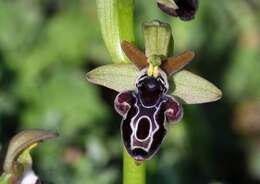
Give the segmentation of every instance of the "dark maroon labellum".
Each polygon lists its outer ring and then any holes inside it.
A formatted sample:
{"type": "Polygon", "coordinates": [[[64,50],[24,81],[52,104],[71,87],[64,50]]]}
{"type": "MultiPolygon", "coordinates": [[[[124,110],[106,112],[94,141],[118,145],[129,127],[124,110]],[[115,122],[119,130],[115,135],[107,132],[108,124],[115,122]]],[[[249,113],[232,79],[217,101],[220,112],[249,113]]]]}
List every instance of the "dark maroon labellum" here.
{"type": "Polygon", "coordinates": [[[163,11],[169,15],[177,17],[181,17],[179,18],[186,21],[193,19],[197,10],[198,6],[198,0],[168,0],[170,1],[174,1],[178,8],[175,9],[166,4],[159,2],[157,3],[159,8],[163,11]]]}
{"type": "Polygon", "coordinates": [[[166,122],[171,122],[179,120],[182,116],[182,108],[179,102],[176,101],[175,98],[166,94],[168,90],[168,82],[165,73],[161,71],[160,75],[157,77],[149,77],[146,73],[146,68],[143,73],[138,78],[136,84],[136,91],[128,91],[119,93],[115,100],[115,108],[119,114],[123,116],[121,127],[121,133],[125,147],[129,154],[137,161],[142,161],[151,158],[158,150],[165,136],[167,130],[166,127],[166,122]]]}

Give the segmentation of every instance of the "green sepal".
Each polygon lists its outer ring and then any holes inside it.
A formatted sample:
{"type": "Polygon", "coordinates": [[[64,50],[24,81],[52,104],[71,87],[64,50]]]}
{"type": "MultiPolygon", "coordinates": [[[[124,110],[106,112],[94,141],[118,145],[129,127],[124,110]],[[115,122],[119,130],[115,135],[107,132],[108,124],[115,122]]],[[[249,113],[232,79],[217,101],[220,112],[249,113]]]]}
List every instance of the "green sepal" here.
{"type": "Polygon", "coordinates": [[[179,97],[183,102],[183,103],[190,104],[198,104],[216,101],[222,97],[222,92],[213,84],[207,80],[201,77],[186,70],[182,70],[171,77],[171,78],[169,82],[169,86],[173,89],[170,89],[170,93],[171,95],[179,97]]]}
{"type": "Polygon", "coordinates": [[[172,37],[172,33],[170,25],[156,20],[155,20],[151,22],[144,23],[143,27],[144,33],[145,50],[145,54],[148,58],[152,56],[159,56],[163,59],[165,59],[168,55],[168,51],[172,37]]]}
{"type": "MultiPolygon", "coordinates": [[[[169,93],[174,96],[180,98],[183,103],[190,104],[197,104],[210,102],[215,101],[221,98],[222,93],[215,85],[203,78],[197,75],[185,70],[184,70],[177,73],[171,77],[169,82],[170,88],[169,93]]],[[[111,64],[109,65],[104,65],[93,70],[89,72],[86,76],[89,81],[95,84],[101,85],[119,92],[130,90],[135,90],[135,82],[140,72],[134,65],[130,64],[111,64]]]]}
{"type": "Polygon", "coordinates": [[[95,84],[97,84],[114,90],[119,92],[124,91],[131,90],[135,89],[135,81],[140,71],[132,64],[107,64],[109,65],[104,65],[96,68],[86,74],[86,76],[87,80],[95,84]]]}

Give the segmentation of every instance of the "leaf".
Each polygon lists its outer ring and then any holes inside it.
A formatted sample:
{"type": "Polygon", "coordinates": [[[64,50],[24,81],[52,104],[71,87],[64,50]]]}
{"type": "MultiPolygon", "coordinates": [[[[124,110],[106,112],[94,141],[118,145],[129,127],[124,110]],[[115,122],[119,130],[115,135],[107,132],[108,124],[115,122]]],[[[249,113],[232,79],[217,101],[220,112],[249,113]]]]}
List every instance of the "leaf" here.
{"type": "MultiPolygon", "coordinates": [[[[194,104],[205,103],[215,101],[221,98],[222,92],[214,85],[205,79],[188,71],[184,70],[174,74],[169,82],[170,87],[174,90],[169,94],[179,97],[184,103],[189,104],[194,104]]],[[[105,65],[97,68],[87,73],[87,79],[91,82],[95,84],[101,85],[117,91],[119,92],[129,90],[135,90],[135,81],[138,76],[139,71],[134,65],[130,64],[111,64],[109,65],[105,65]]]]}
{"type": "MultiPolygon", "coordinates": [[[[9,144],[9,145],[6,157],[4,164],[4,171],[7,173],[13,173],[14,165],[15,167],[15,162],[19,157],[22,153],[29,153],[25,151],[28,149],[32,149],[33,146],[37,143],[44,140],[53,138],[58,136],[58,134],[56,133],[51,132],[47,131],[34,129],[35,130],[25,130],[19,133],[15,136],[12,139],[9,144]]],[[[22,160],[30,162],[30,158],[27,157],[23,155],[23,158],[19,158],[22,160]]]]}
{"type": "Polygon", "coordinates": [[[175,86],[174,90],[171,94],[178,97],[182,100],[187,104],[194,104],[205,103],[215,101],[221,98],[222,97],[222,93],[216,86],[205,79],[188,71],[184,70],[173,75],[172,80],[171,80],[169,85],[171,86],[175,86]]]}
{"type": "Polygon", "coordinates": [[[97,68],[87,73],[86,77],[88,81],[92,82],[92,83],[107,87],[108,88],[118,91],[118,92],[135,89],[135,81],[138,76],[139,72],[139,70],[132,64],[111,64],[107,65],[104,65],[97,68]]]}

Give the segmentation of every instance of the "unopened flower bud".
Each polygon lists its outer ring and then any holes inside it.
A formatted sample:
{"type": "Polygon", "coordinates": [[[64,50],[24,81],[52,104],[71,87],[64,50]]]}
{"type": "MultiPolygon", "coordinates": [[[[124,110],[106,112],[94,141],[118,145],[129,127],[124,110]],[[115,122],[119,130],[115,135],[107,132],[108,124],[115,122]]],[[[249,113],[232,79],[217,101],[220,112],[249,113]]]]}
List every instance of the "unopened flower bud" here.
{"type": "Polygon", "coordinates": [[[186,21],[193,19],[197,10],[198,6],[198,0],[157,0],[158,7],[163,11],[169,15],[177,17],[181,17],[179,18],[186,21]]]}

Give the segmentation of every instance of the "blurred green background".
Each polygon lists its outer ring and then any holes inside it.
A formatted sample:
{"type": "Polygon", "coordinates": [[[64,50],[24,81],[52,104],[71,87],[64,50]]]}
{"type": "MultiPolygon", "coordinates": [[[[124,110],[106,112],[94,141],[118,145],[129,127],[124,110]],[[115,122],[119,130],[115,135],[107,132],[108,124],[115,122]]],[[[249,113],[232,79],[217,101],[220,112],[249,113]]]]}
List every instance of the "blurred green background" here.
{"type": "MultiPolygon", "coordinates": [[[[60,134],[59,139],[46,142],[33,151],[34,163],[35,170],[47,184],[62,184],[66,183],[81,184],[120,184],[122,177],[122,147],[120,135],[120,116],[113,110],[113,102],[116,92],[90,84],[85,79],[86,72],[100,65],[112,62],[102,39],[94,0],[0,0],[0,165],[1,169],[9,139],[21,130],[28,128],[39,128],[57,130],[60,134]]],[[[159,152],[151,161],[147,162],[149,184],[201,184],[226,183],[243,184],[260,183],[260,29],[260,0],[223,0],[213,1],[201,0],[196,19],[190,22],[183,22],[178,19],[167,16],[157,8],[155,0],[136,1],[135,16],[137,43],[143,49],[142,22],[157,19],[168,22],[172,24],[175,43],[175,54],[188,49],[196,51],[196,59],[186,68],[206,78],[223,90],[224,97],[218,102],[200,105],[184,105],[185,116],[182,122],[170,127],[166,139],[159,152]]]]}

